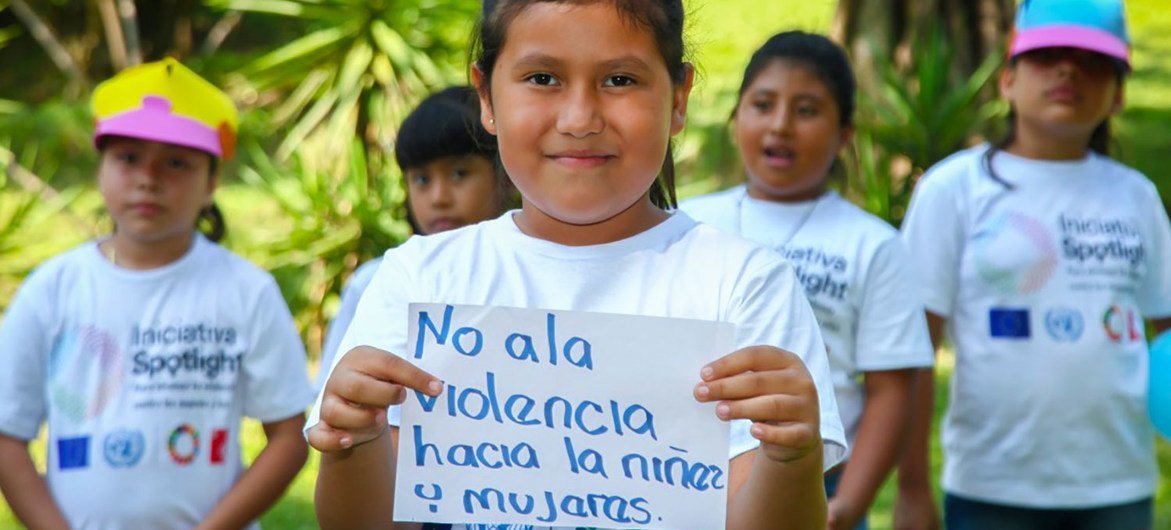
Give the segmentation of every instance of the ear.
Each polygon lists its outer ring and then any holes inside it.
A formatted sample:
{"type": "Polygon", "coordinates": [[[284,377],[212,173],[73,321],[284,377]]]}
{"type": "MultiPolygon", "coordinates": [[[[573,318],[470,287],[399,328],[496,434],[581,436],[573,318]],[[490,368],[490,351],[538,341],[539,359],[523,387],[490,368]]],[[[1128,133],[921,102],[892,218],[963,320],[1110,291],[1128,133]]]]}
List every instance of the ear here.
{"type": "Polygon", "coordinates": [[[1118,82],[1117,89],[1114,98],[1113,104],[1111,108],[1111,115],[1113,116],[1121,113],[1125,104],[1125,82],[1118,82]]]}
{"type": "Polygon", "coordinates": [[[695,69],[691,63],[684,63],[685,74],[683,81],[678,85],[673,87],[672,108],[670,134],[673,136],[681,132],[685,125],[689,95],[693,85],[695,69]]]}
{"type": "Polygon", "coordinates": [[[850,145],[854,138],[856,129],[854,125],[850,124],[842,127],[839,136],[839,143],[837,151],[839,152],[849,145],[850,145]]]}
{"type": "Polygon", "coordinates": [[[1013,89],[1015,85],[1015,68],[1010,65],[1005,65],[1000,71],[998,78],[998,87],[1001,97],[1010,103],[1014,102],[1014,94],[1013,89]]]}
{"type": "Polygon", "coordinates": [[[478,96],[481,110],[480,117],[482,125],[487,132],[495,136],[497,132],[494,115],[491,103],[490,92],[485,76],[479,66],[473,65],[471,71],[473,84],[478,96]]]}

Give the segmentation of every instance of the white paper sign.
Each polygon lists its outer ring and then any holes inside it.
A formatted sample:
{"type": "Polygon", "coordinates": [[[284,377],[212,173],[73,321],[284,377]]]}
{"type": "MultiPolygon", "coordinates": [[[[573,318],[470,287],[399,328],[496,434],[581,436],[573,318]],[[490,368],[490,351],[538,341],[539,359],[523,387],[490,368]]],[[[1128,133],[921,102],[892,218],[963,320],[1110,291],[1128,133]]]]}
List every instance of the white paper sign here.
{"type": "Polygon", "coordinates": [[[444,392],[436,399],[411,391],[403,403],[395,500],[395,520],[446,523],[508,523],[547,526],[697,530],[724,529],[728,479],[729,426],[715,416],[714,405],[697,403],[692,394],[704,364],[731,351],[734,329],[729,323],[580,312],[412,303],[410,310],[409,359],[445,382],[444,392]]]}

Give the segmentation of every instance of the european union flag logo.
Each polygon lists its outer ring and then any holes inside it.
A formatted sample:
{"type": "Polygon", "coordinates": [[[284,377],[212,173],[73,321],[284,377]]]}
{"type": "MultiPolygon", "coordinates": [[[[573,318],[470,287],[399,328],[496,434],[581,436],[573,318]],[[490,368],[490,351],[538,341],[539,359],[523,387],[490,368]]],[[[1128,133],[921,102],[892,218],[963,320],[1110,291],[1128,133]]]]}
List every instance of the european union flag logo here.
{"type": "Polygon", "coordinates": [[[1017,308],[992,308],[989,312],[989,318],[990,334],[992,338],[1025,339],[1031,337],[1029,310],[1017,308]]]}
{"type": "Polygon", "coordinates": [[[90,436],[79,436],[81,437],[63,438],[58,438],[57,443],[59,469],[63,470],[70,469],[76,469],[88,467],[88,452],[90,436]]]}

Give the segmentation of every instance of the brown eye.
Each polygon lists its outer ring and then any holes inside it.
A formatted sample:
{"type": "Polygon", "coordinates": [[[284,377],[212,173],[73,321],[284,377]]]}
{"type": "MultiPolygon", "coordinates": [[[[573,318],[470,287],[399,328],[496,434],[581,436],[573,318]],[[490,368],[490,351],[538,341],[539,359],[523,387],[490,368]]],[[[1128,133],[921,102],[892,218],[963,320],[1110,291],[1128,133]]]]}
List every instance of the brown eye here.
{"type": "Polygon", "coordinates": [[[529,82],[541,86],[551,86],[556,84],[556,78],[550,74],[544,73],[538,73],[529,76],[525,79],[529,82]]]}

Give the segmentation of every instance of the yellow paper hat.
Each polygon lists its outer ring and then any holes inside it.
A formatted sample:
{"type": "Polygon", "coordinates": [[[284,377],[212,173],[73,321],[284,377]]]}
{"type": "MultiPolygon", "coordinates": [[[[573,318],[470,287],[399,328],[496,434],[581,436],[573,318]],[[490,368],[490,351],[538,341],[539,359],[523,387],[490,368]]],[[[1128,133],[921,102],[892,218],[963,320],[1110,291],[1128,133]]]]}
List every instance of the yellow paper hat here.
{"type": "Polygon", "coordinates": [[[234,153],[238,117],[236,108],[227,95],[173,58],[168,58],[160,61],[129,68],[102,83],[95,89],[92,100],[92,109],[95,116],[95,146],[105,136],[115,135],[178,145],[205,151],[223,159],[230,159],[234,153]]]}

